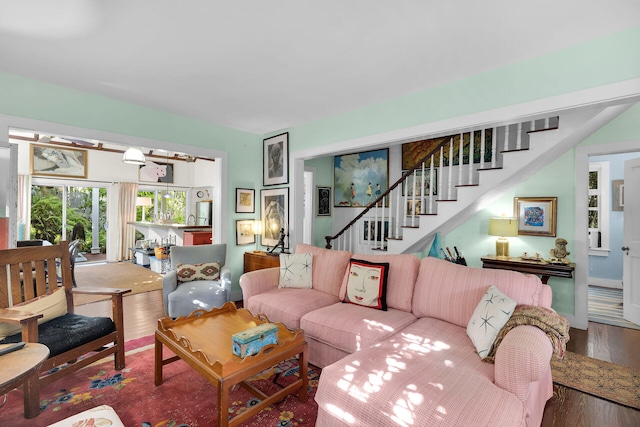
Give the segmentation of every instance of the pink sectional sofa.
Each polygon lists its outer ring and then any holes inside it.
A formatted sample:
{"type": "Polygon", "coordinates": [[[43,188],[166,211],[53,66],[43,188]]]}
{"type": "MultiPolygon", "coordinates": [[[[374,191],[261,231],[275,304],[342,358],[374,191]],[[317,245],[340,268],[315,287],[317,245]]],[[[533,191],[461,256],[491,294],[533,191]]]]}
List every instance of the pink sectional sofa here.
{"type": "Polygon", "coordinates": [[[240,279],[245,307],[254,313],[264,314],[272,321],[282,322],[291,328],[303,328],[309,347],[309,362],[323,368],[316,396],[319,407],[317,426],[486,426],[530,426],[540,425],[546,401],[553,395],[550,362],[553,347],[544,332],[534,326],[518,326],[507,334],[498,348],[494,364],[485,363],[480,358],[466,332],[467,323],[488,287],[493,285],[519,304],[551,308],[551,288],[534,276],[504,270],[484,269],[461,266],[434,258],[419,259],[413,255],[364,255],[297,244],[296,253],[313,253],[312,289],[278,288],[279,269],[265,269],[244,274],[240,279]],[[341,302],[346,292],[348,263],[351,258],[374,262],[388,262],[387,312],[341,302]]]}

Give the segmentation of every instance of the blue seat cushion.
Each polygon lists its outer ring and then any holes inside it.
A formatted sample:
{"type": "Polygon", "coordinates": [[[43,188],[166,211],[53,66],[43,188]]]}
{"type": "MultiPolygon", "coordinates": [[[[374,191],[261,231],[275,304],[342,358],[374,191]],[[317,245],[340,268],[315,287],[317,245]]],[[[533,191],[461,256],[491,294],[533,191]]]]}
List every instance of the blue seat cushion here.
{"type": "MultiPolygon", "coordinates": [[[[115,330],[115,323],[108,317],[91,317],[68,313],[66,315],[53,319],[38,326],[38,342],[47,346],[50,351],[50,358],[109,334],[115,330]]],[[[0,344],[5,344],[18,342],[22,341],[22,334],[19,333],[14,335],[6,337],[0,344]]]]}

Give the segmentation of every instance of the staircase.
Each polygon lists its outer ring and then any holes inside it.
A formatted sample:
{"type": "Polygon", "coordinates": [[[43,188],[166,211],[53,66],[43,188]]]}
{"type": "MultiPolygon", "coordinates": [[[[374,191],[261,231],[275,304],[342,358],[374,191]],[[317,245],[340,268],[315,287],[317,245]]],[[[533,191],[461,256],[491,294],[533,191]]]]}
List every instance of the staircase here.
{"type": "Polygon", "coordinates": [[[325,237],[328,248],[347,250],[356,253],[374,253],[381,250],[390,253],[415,253],[431,246],[436,232],[447,233],[461,225],[502,195],[511,187],[518,185],[626,110],[626,105],[585,108],[564,112],[560,115],[538,116],[487,126],[460,130],[459,133],[429,140],[431,149],[380,196],[335,235],[325,237]]]}

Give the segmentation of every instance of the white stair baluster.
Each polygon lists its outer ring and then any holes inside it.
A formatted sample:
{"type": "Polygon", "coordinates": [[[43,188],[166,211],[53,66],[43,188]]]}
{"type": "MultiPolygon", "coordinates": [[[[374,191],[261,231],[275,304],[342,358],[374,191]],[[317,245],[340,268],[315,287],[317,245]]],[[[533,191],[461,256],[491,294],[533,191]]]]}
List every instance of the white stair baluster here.
{"type": "MultiPolygon", "coordinates": [[[[440,178],[443,178],[444,172],[444,148],[442,145],[440,148],[440,153],[439,170],[442,172],[439,174],[440,178]]],[[[443,186],[442,179],[440,179],[438,183],[438,199],[441,199],[442,197],[443,192],[442,187],[443,186]]]]}
{"type": "Polygon", "coordinates": [[[453,138],[450,139],[449,147],[449,151],[448,174],[447,196],[447,200],[451,200],[452,198],[452,190],[453,168],[453,138]]]}
{"type": "Polygon", "coordinates": [[[509,143],[510,131],[510,127],[511,126],[507,125],[505,127],[505,133],[504,146],[503,151],[505,151],[509,150],[509,143]]]}
{"type": "Polygon", "coordinates": [[[473,177],[474,155],[474,131],[471,131],[470,135],[469,152],[469,160],[468,175],[468,179],[467,181],[470,186],[473,182],[473,177]]]}
{"type": "Polygon", "coordinates": [[[459,153],[458,172],[458,176],[457,185],[463,184],[462,183],[463,161],[463,154],[464,138],[464,134],[462,133],[460,134],[459,149],[459,153]]]}
{"type": "Polygon", "coordinates": [[[516,149],[519,150],[520,150],[522,146],[522,124],[520,121],[517,125],[517,130],[516,149]]]}
{"type": "Polygon", "coordinates": [[[485,141],[486,133],[485,135],[485,130],[484,127],[481,131],[481,135],[480,140],[481,138],[480,145],[480,163],[479,168],[482,169],[484,168],[485,150],[485,145],[486,145],[485,141]]]}
{"type": "Polygon", "coordinates": [[[491,163],[491,168],[495,168],[496,167],[496,163],[497,139],[497,128],[493,128],[492,137],[492,142],[491,163]]]}
{"type": "Polygon", "coordinates": [[[429,200],[429,204],[428,213],[431,214],[433,213],[433,191],[435,187],[434,186],[434,174],[438,172],[435,168],[434,163],[434,156],[432,153],[429,171],[429,190],[428,194],[429,200]]]}

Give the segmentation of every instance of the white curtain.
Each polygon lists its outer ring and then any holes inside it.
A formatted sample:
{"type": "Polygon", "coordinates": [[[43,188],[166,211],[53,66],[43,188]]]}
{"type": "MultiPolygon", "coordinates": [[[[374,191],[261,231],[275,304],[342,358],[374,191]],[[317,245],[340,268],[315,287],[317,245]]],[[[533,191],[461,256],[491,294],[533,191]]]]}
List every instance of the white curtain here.
{"type": "Polygon", "coordinates": [[[26,240],[30,239],[30,223],[31,201],[31,181],[32,183],[31,175],[18,175],[18,204],[17,208],[18,212],[18,240],[26,240]],[[20,228],[21,226],[24,234],[20,235],[20,228]]]}
{"type": "Polygon", "coordinates": [[[138,183],[117,183],[118,191],[118,228],[119,234],[118,245],[116,255],[118,261],[127,260],[131,259],[132,255],[129,249],[135,245],[135,228],[127,222],[134,222],[136,218],[136,200],[138,189],[138,183]]]}

